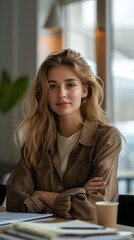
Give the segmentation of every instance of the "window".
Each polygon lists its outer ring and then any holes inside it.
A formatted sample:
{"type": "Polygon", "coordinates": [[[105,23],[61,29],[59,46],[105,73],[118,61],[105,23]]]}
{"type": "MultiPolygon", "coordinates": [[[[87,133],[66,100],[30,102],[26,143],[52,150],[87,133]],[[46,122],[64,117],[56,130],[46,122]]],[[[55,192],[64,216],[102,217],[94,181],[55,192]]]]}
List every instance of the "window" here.
{"type": "MultiPolygon", "coordinates": [[[[134,17],[132,9],[134,6],[133,0],[115,0],[107,1],[102,2],[108,5],[111,2],[110,14],[106,14],[107,19],[106,20],[111,29],[108,29],[106,41],[110,42],[109,52],[107,55],[107,61],[111,61],[108,67],[111,77],[107,82],[107,90],[109,91],[107,100],[108,110],[111,119],[121,131],[126,140],[123,144],[123,148],[119,158],[119,193],[125,193],[134,192],[134,110],[133,106],[134,98],[134,50],[133,46],[134,38],[134,17]],[[109,94],[113,97],[109,99],[109,94]],[[110,37],[110,32],[113,33],[110,37]],[[111,13],[112,18],[109,17],[111,13]]],[[[90,0],[86,1],[73,1],[70,3],[65,5],[65,26],[64,47],[72,48],[80,52],[87,60],[91,66],[92,70],[96,73],[96,55],[95,34],[97,14],[97,0],[90,0]]],[[[99,14],[101,14],[101,10],[99,14]]]]}
{"type": "Polygon", "coordinates": [[[96,63],[95,56],[95,38],[96,18],[96,1],[94,0],[89,0],[87,1],[78,1],[65,5],[65,17],[66,15],[65,23],[66,21],[65,28],[65,41],[64,43],[65,47],[71,48],[79,52],[84,56],[91,66],[93,71],[96,71],[96,66],[95,61],[96,63]]]}
{"type": "Polygon", "coordinates": [[[133,105],[134,99],[134,49],[133,45],[134,39],[134,16],[131,9],[134,9],[134,0],[113,0],[112,11],[113,33],[113,52],[112,64],[113,98],[114,99],[113,106],[114,120],[116,124],[121,131],[126,140],[123,145],[123,149],[121,153],[119,163],[119,167],[122,173],[122,175],[126,175],[127,181],[124,183],[120,184],[120,192],[125,193],[134,192],[134,109],[133,105]]]}

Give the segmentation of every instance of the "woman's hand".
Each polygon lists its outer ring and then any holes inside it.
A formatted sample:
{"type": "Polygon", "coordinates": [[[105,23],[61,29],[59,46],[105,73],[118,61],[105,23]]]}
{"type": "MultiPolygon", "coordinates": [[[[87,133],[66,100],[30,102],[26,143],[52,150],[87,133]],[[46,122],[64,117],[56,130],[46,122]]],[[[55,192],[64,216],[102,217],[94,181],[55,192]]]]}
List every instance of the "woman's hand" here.
{"type": "Polygon", "coordinates": [[[84,186],[84,189],[87,191],[95,191],[104,190],[105,188],[105,183],[102,179],[102,177],[93,177],[95,178],[91,178],[84,186]]]}
{"type": "Polygon", "coordinates": [[[32,193],[32,197],[33,196],[46,203],[49,207],[53,208],[54,203],[56,199],[59,194],[59,193],[52,192],[40,191],[35,191],[32,193]]]}

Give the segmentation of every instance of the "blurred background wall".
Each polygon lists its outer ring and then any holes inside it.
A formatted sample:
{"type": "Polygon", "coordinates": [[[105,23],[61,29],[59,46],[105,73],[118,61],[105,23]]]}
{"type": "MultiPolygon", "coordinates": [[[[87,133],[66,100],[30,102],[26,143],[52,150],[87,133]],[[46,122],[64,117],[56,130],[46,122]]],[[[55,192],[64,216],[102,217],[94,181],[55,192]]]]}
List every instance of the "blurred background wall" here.
{"type": "MultiPolygon", "coordinates": [[[[51,26],[51,22],[56,21],[55,17],[58,17],[54,15],[60,14],[59,9],[57,9],[55,3],[59,3],[55,0],[22,0],[0,0],[0,74],[4,69],[10,76],[14,82],[18,77],[25,75],[29,76],[29,81],[34,78],[38,67],[47,54],[52,51],[60,49],[62,44],[61,41],[61,29],[56,29],[50,30],[51,26]],[[53,13],[53,9],[57,10],[53,13]]],[[[9,111],[5,113],[0,112],[0,178],[2,173],[10,171],[20,158],[19,153],[14,141],[14,132],[17,126],[20,122],[22,118],[22,114],[21,109],[22,99],[14,108],[9,111]]]]}
{"type": "MultiPolygon", "coordinates": [[[[33,77],[36,71],[37,53],[36,55],[37,37],[37,0],[23,0],[25,1],[17,0],[0,0],[0,71],[5,70],[11,75],[12,79],[15,79],[23,75],[27,75],[31,78],[33,77]]],[[[10,170],[11,165],[16,163],[18,159],[18,152],[14,142],[14,131],[21,118],[21,110],[20,105],[18,105],[10,111],[4,114],[0,113],[0,172],[5,171],[1,168],[6,165],[6,171],[10,170]]]]}

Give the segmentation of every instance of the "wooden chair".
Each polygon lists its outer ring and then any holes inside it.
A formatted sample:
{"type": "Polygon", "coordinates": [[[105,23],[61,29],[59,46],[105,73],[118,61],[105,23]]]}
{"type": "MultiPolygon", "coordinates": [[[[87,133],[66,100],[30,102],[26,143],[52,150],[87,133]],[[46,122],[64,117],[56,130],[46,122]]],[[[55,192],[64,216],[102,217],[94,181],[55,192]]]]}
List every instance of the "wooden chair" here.
{"type": "Polygon", "coordinates": [[[130,226],[134,226],[134,195],[119,195],[118,203],[119,201],[118,212],[117,223],[120,224],[130,226]]]}
{"type": "Polygon", "coordinates": [[[2,184],[0,184],[0,205],[2,205],[6,196],[6,185],[2,184]]]}

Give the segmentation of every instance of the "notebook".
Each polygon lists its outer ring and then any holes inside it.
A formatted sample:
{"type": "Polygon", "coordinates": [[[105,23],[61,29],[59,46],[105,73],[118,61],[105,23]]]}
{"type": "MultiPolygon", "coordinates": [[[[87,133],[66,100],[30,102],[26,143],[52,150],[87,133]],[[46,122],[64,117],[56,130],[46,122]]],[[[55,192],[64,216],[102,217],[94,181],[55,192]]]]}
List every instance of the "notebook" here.
{"type": "Polygon", "coordinates": [[[30,221],[31,221],[47,218],[52,216],[52,214],[45,214],[29,213],[24,213],[10,212],[6,211],[4,212],[0,212],[0,226],[6,225],[10,224],[14,222],[30,221]]]}
{"type": "Polygon", "coordinates": [[[66,240],[74,240],[83,238],[89,240],[119,240],[128,240],[132,234],[131,232],[118,232],[117,229],[104,227],[99,225],[90,223],[80,220],[71,220],[73,221],[69,221],[54,223],[46,223],[24,222],[20,222],[11,224],[8,228],[6,228],[4,233],[3,235],[4,239],[9,239],[13,236],[19,239],[24,239],[41,240],[45,239],[50,240],[61,240],[59,239],[66,240]]]}

